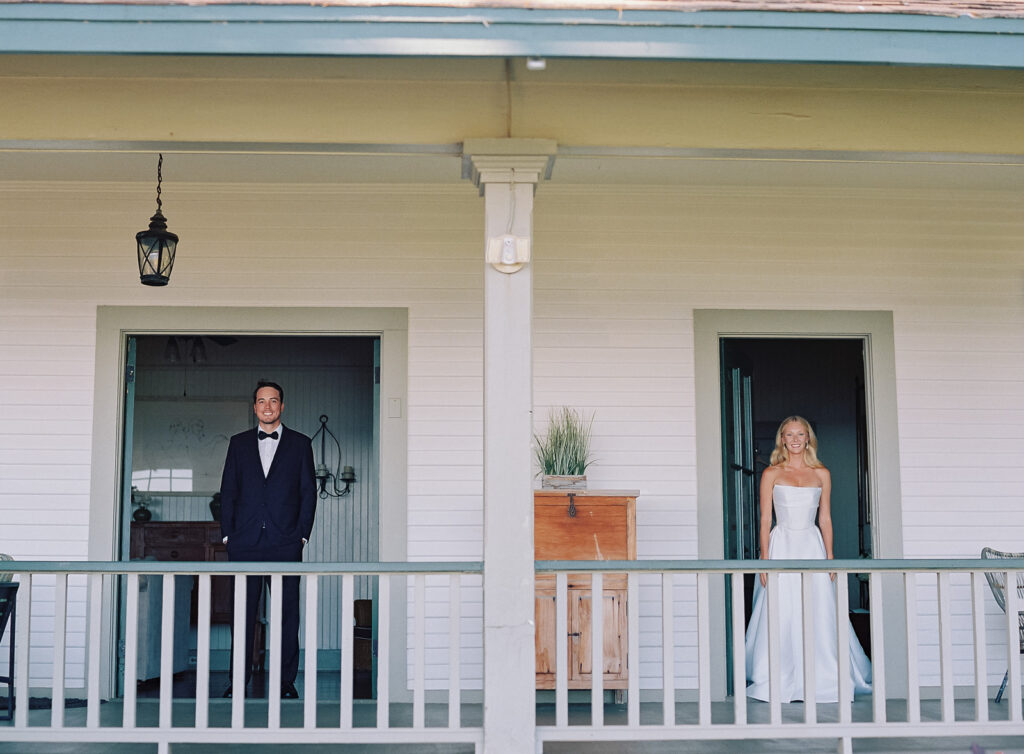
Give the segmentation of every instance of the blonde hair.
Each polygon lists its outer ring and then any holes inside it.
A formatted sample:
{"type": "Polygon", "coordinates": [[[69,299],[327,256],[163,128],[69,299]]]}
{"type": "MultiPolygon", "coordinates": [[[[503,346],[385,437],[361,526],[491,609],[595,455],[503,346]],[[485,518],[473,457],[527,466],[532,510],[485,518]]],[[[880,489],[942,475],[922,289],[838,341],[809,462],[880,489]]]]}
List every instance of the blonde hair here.
{"type": "Polygon", "coordinates": [[[783,420],[780,424],[776,434],[775,447],[770,458],[771,466],[777,466],[789,462],[789,452],[785,445],[783,434],[784,428],[790,423],[798,423],[805,429],[808,438],[807,445],[804,451],[804,461],[809,468],[821,468],[825,465],[817,458],[817,439],[814,430],[806,419],[796,414],[783,420]]]}

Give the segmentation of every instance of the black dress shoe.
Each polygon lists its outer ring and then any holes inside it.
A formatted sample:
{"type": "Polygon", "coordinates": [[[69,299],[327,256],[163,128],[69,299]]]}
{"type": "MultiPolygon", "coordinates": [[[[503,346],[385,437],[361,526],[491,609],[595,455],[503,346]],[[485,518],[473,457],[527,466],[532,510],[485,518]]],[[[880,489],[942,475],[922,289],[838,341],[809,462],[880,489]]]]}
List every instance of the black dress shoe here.
{"type": "Polygon", "coordinates": [[[298,699],[299,695],[294,683],[287,683],[282,685],[281,690],[281,699],[298,699]]]}

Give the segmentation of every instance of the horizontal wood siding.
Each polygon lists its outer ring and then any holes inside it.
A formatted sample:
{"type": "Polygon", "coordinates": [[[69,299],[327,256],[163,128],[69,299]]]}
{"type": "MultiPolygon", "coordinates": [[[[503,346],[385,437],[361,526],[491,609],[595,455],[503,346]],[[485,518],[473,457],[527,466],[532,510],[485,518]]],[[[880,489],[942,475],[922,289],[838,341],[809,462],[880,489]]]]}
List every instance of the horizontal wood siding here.
{"type": "MultiPolygon", "coordinates": [[[[693,558],[697,554],[696,465],[695,405],[719,396],[696,396],[694,385],[693,309],[706,308],[890,310],[894,313],[902,486],[903,512],[905,553],[910,557],[975,556],[984,544],[1018,551],[1024,538],[1024,309],[1021,298],[1024,222],[1019,193],[959,190],[606,187],[543,184],[536,193],[534,265],[534,392],[538,431],[551,407],[568,404],[595,414],[592,488],[636,489],[639,558],[693,558]]],[[[84,558],[87,544],[96,305],[252,305],[270,291],[275,305],[408,307],[409,313],[408,559],[480,559],[482,555],[482,203],[473,186],[164,185],[164,211],[182,240],[172,285],[160,291],[138,285],[132,238],[152,211],[149,185],[0,182],[0,379],[8,412],[0,442],[0,549],[20,558],[84,558]]],[[[659,586],[642,580],[640,665],[644,687],[660,685],[659,586]]],[[[446,587],[431,583],[427,596],[430,685],[446,683],[445,633],[446,587]]],[[[922,682],[938,682],[933,585],[919,585],[922,682]]],[[[695,643],[695,588],[682,578],[677,586],[677,639],[695,643]]],[[[463,632],[463,684],[479,687],[481,659],[479,635],[463,632]]],[[[993,684],[1001,678],[997,608],[988,600],[989,671],[993,684]]],[[[970,630],[965,585],[954,581],[955,633],[970,630]]],[[[695,687],[693,653],[680,652],[675,667],[679,687],[695,687]]],[[[954,661],[957,684],[972,680],[967,647],[954,661]]],[[[477,590],[463,607],[463,620],[481,614],[477,590]]],[[[45,682],[49,668],[40,657],[32,682],[45,682]]],[[[73,592],[72,608],[81,615],[83,594],[73,592]]],[[[33,604],[42,621],[47,606],[44,598],[33,604]]]]}

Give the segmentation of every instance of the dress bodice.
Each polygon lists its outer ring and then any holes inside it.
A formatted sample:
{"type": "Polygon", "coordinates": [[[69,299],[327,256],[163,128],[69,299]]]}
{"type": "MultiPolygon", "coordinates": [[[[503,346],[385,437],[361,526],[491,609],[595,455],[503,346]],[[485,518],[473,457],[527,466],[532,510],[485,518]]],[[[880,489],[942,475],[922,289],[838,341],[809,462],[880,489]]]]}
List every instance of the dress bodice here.
{"type": "Polygon", "coordinates": [[[820,487],[801,487],[776,484],[773,489],[773,503],[778,527],[790,530],[808,529],[814,526],[819,502],[822,491],[820,487]]]}

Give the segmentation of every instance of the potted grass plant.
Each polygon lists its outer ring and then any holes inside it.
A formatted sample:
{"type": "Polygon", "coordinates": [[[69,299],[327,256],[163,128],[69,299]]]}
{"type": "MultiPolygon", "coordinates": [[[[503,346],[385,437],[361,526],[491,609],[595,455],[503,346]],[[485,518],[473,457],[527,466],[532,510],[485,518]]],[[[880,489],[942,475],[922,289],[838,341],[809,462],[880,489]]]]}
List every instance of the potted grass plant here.
{"type": "Polygon", "coordinates": [[[568,407],[551,410],[547,429],[543,436],[534,434],[535,450],[543,489],[586,489],[586,470],[592,463],[590,444],[593,415],[586,419],[580,412],[568,407]]]}

